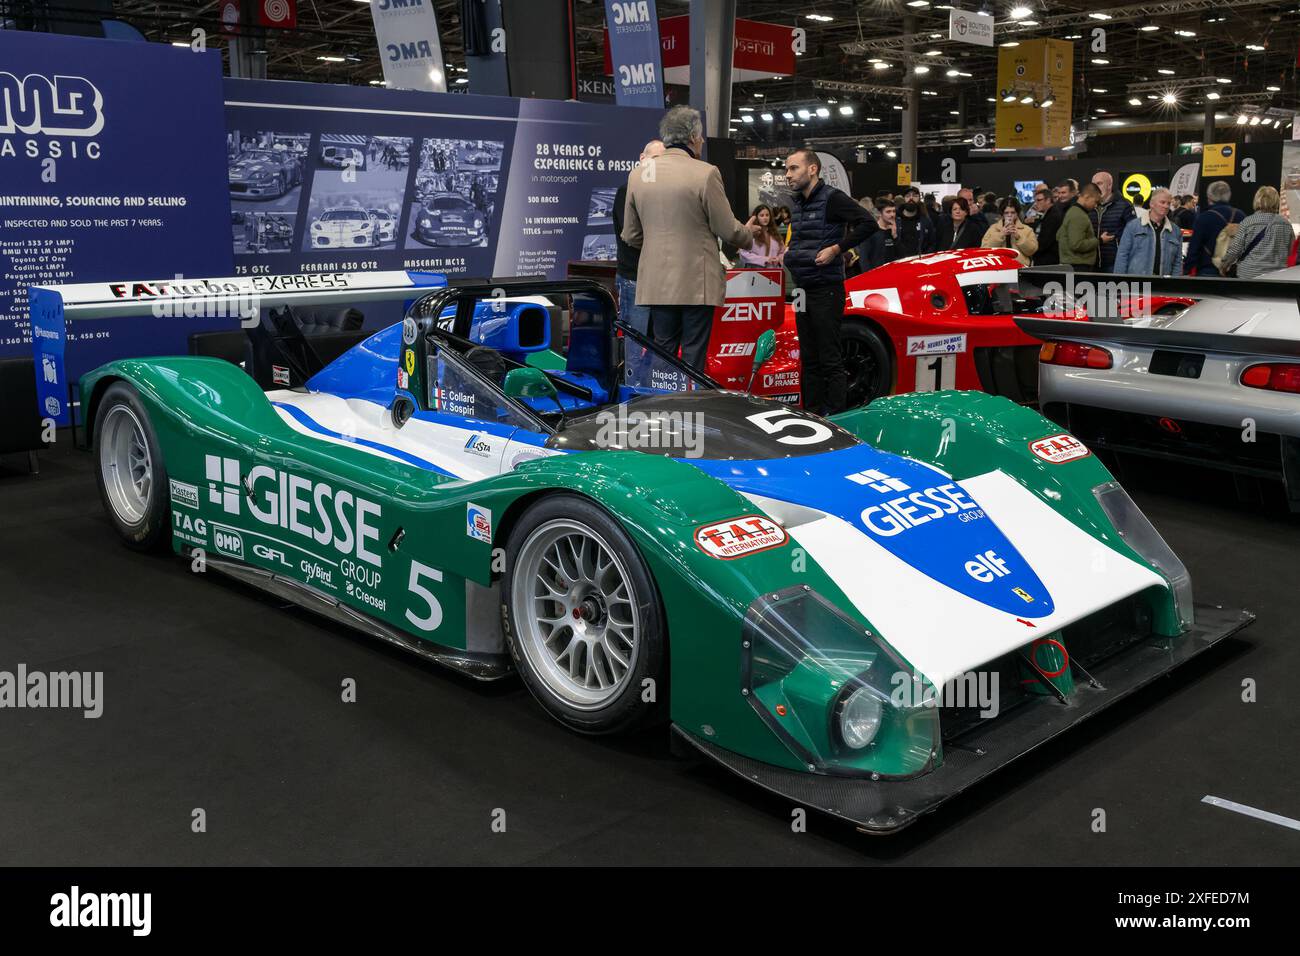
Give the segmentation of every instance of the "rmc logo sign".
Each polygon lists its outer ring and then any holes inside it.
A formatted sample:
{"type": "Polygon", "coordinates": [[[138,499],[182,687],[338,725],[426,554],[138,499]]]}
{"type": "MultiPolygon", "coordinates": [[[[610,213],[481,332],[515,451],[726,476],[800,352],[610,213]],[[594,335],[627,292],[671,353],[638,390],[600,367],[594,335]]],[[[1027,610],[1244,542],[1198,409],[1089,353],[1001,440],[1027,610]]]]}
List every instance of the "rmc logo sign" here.
{"type": "Polygon", "coordinates": [[[0,134],[22,133],[52,136],[93,137],[102,131],[104,122],[102,94],[90,81],[82,77],[57,75],[52,78],[32,73],[21,79],[9,72],[0,72],[0,134]]]}

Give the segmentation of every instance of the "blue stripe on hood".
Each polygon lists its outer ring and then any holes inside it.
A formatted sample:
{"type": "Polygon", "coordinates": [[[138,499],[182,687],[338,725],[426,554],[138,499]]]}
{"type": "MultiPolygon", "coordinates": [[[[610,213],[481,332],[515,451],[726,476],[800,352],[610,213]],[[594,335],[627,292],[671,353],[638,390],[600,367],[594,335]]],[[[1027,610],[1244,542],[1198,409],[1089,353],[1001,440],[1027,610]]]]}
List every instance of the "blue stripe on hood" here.
{"type": "Polygon", "coordinates": [[[933,467],[862,444],[830,453],[769,460],[685,460],[740,492],[777,499],[823,511],[843,519],[916,570],[970,598],[1018,617],[1039,618],[1050,615],[1055,607],[1051,595],[1032,568],[970,494],[933,467]]]}

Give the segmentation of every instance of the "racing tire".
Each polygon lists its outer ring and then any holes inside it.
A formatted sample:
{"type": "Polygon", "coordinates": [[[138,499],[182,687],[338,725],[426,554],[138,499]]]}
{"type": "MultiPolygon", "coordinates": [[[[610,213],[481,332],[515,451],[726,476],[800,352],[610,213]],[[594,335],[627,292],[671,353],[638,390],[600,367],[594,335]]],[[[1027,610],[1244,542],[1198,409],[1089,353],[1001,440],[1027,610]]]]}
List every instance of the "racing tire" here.
{"type": "Polygon", "coordinates": [[[590,500],[573,494],[554,494],[527,509],[508,536],[506,568],[501,585],[503,626],[514,663],[526,687],[546,712],[573,731],[595,735],[626,732],[658,720],[667,700],[666,629],[658,591],[642,556],[627,532],[606,511],[590,500]]]}
{"type": "Polygon", "coordinates": [[[843,323],[841,330],[841,351],[847,379],[846,408],[851,409],[865,405],[876,398],[889,394],[893,383],[893,358],[890,349],[875,332],[863,324],[851,321],[843,323]]]}
{"type": "Polygon", "coordinates": [[[99,404],[94,421],[94,456],[97,482],[104,507],[116,531],[128,547],[141,551],[159,550],[169,542],[170,509],[168,477],[156,433],[136,389],[126,382],[120,381],[110,385],[99,404]]]}

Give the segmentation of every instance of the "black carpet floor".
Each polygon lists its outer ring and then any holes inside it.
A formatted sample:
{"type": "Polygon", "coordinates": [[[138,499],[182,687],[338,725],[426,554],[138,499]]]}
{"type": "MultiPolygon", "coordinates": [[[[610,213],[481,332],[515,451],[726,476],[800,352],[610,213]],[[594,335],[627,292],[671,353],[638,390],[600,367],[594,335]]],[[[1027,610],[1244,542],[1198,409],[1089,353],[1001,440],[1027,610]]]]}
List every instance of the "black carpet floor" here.
{"type": "Polygon", "coordinates": [[[919,864],[1216,865],[1293,864],[1300,859],[1300,832],[1202,804],[1206,794],[1300,819],[1295,759],[1300,721],[1300,521],[1272,505],[1237,505],[1230,483],[1216,475],[1167,470],[1125,476],[1135,498],[1193,572],[1198,599],[1253,609],[1260,619],[1242,635],[962,796],[895,838],[871,838],[813,814],[806,832],[791,832],[791,805],[747,786],[718,767],[672,757],[664,731],[611,742],[580,738],[551,723],[514,679],[488,690],[214,575],[194,575],[180,558],[140,556],[120,546],[102,512],[87,456],[64,442],[43,456],[40,476],[24,476],[19,458],[0,459],[0,669],[103,671],[105,706],[97,721],[68,711],[0,709],[0,864],[73,865],[226,864],[919,864]],[[357,681],[357,703],[341,702],[343,679],[357,681]],[[1241,701],[1246,679],[1256,682],[1258,702],[1241,701]],[[205,812],[206,833],[191,830],[195,809],[205,812]],[[1093,832],[1096,809],[1105,810],[1106,832],[1093,832]],[[504,813],[505,833],[491,826],[504,813]]]}

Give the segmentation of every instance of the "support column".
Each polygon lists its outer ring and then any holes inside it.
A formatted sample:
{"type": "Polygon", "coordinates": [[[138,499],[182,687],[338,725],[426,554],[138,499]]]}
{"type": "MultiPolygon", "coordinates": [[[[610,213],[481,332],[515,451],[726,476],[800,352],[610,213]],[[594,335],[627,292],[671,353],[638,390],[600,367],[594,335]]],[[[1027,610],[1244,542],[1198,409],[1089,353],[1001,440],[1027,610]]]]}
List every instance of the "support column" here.
{"type": "MultiPolygon", "coordinates": [[[[917,173],[917,136],[919,113],[920,83],[912,62],[908,62],[904,65],[907,72],[907,85],[909,92],[903,111],[902,132],[902,139],[899,162],[911,164],[914,177],[917,173]]],[[[904,16],[903,29],[905,37],[903,48],[905,54],[915,53],[914,35],[916,28],[916,18],[912,15],[904,16]]],[[[909,61],[911,57],[904,57],[909,61]]]]}
{"type": "MultiPolygon", "coordinates": [[[[1215,142],[1216,133],[1215,112],[1214,102],[1207,100],[1206,105],[1203,128],[1203,144],[1209,145],[1215,142]]],[[[1178,145],[1175,142],[1175,151],[1178,145]]]]}
{"type": "Polygon", "coordinates": [[[730,133],[730,110],[736,10],[736,0],[691,0],[689,9],[690,51],[690,105],[704,113],[706,137],[728,137],[730,133]]]}

